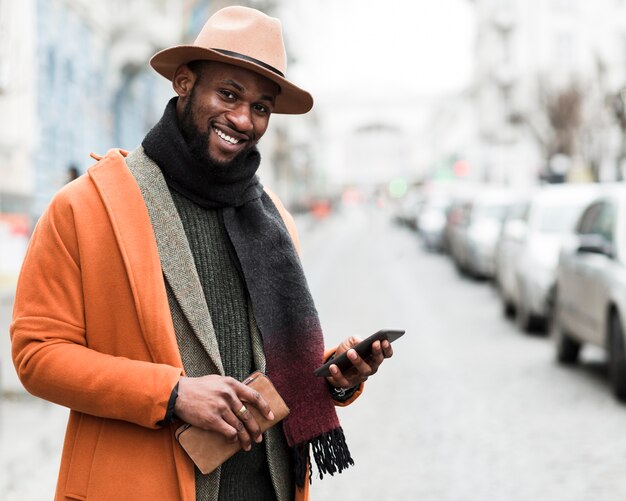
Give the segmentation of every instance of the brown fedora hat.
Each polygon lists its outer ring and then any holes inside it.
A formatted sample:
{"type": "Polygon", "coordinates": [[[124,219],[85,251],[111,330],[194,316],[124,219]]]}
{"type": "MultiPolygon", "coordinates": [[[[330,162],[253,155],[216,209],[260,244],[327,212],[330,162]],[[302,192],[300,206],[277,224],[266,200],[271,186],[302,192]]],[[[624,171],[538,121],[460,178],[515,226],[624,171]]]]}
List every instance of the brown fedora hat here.
{"type": "Polygon", "coordinates": [[[286,53],[283,41],[280,21],[254,9],[237,6],[222,8],[208,19],[197,38],[192,45],[179,45],[162,50],[153,56],[150,61],[151,66],[160,74],[172,81],[177,67],[195,60],[208,60],[226,63],[245,68],[260,74],[278,84],[282,90],[276,98],[274,113],[299,114],[308,112],[313,107],[313,98],[308,92],[291,83],[285,78],[286,66],[286,53]]]}

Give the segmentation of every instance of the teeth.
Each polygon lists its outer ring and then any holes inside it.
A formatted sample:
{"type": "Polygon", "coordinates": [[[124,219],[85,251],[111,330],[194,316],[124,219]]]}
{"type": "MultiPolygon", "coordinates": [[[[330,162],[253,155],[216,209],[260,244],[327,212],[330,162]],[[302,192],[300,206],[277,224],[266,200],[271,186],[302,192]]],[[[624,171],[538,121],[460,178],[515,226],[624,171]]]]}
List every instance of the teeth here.
{"type": "Polygon", "coordinates": [[[221,138],[230,143],[234,145],[238,144],[239,140],[231,137],[227,135],[218,129],[214,128],[215,133],[221,138]]]}

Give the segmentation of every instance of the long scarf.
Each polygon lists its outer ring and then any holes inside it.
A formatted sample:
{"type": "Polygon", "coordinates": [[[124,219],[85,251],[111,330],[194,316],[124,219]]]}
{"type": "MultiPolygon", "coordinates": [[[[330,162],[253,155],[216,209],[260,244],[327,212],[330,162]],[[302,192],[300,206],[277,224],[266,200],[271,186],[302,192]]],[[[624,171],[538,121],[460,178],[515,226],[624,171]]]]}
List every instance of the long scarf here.
{"type": "Polygon", "coordinates": [[[322,331],[315,306],[298,256],[286,227],[277,209],[262,187],[256,174],[261,159],[257,148],[250,149],[235,169],[231,166],[209,165],[196,159],[191,153],[180,130],[176,113],[176,97],[168,103],[162,118],[146,136],[142,144],[147,155],[159,165],[169,186],[201,206],[219,210],[236,254],[250,297],[255,318],[263,340],[267,373],[291,411],[282,424],[288,444],[293,452],[296,483],[300,488],[304,485],[311,450],[320,475],[339,473],[353,463],[325,379],[313,375],[313,370],[322,362],[324,348],[322,331]]]}

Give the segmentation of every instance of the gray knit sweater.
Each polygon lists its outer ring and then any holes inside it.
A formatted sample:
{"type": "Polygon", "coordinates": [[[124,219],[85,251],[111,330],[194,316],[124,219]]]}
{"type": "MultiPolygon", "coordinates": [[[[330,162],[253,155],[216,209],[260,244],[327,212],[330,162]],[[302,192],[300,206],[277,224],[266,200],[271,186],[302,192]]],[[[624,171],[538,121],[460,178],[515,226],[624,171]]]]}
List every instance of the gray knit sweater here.
{"type": "MultiPolygon", "coordinates": [[[[218,211],[203,208],[171,189],[172,197],[179,213],[187,237],[210,313],[218,343],[225,374],[241,381],[254,371],[248,310],[249,300],[246,289],[235,262],[235,256],[218,211]]],[[[221,466],[219,501],[257,500],[262,501],[276,499],[269,472],[264,444],[254,444],[251,451],[238,453],[221,466]]],[[[198,501],[208,500],[207,485],[204,476],[196,468],[196,488],[198,501]]],[[[187,366],[194,363],[191,357],[185,357],[185,350],[180,351],[186,371],[190,373],[187,366]]],[[[202,371],[201,367],[192,372],[202,371]]]]}

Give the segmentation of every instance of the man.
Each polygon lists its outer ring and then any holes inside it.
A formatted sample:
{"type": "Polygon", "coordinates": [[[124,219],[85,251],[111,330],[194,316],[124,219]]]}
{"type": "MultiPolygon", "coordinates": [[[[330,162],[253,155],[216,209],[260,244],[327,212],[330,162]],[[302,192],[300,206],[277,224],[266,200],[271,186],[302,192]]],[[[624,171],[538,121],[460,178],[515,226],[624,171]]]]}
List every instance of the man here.
{"type": "Polygon", "coordinates": [[[228,7],[211,16],[193,45],[172,47],[153,56],[151,65],[171,81],[177,96],[169,102],[163,116],[134,153],[112,150],[84,175],[60,191],[38,224],[20,275],[11,330],[14,362],[21,380],[30,393],[71,408],[56,493],[56,499],[121,500],[180,500],[308,499],[311,452],[321,473],[335,473],[353,463],[333,406],[347,404],[359,395],[362,384],[392,352],[389,342],[374,342],[372,358],[363,361],[351,348],[358,340],[351,337],[324,355],[320,325],[298,258],[299,246],[293,221],[276,196],[264,190],[255,174],[261,160],[256,145],[266,131],[271,113],[306,113],[314,104],[310,95],[285,79],[285,54],[279,21],[250,8],[228,7]],[[183,422],[217,432],[241,445],[242,450],[208,475],[202,475],[176,441],[175,431],[183,422]],[[292,412],[283,422],[262,435],[250,407],[272,420],[274,414],[264,398],[241,382],[255,369],[266,372],[292,412]],[[329,378],[314,377],[313,370],[327,357],[347,351],[354,366],[343,373],[334,365],[329,378]]]}

